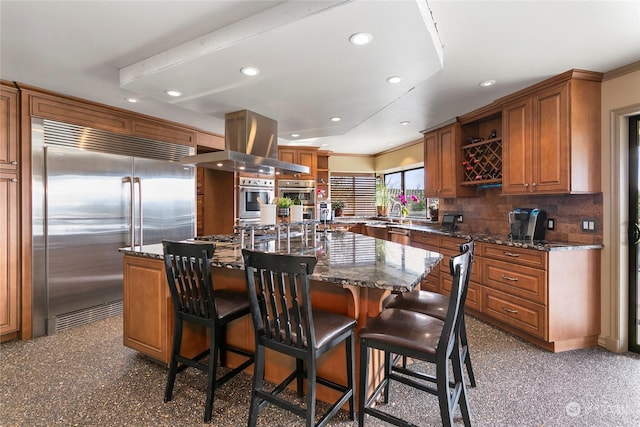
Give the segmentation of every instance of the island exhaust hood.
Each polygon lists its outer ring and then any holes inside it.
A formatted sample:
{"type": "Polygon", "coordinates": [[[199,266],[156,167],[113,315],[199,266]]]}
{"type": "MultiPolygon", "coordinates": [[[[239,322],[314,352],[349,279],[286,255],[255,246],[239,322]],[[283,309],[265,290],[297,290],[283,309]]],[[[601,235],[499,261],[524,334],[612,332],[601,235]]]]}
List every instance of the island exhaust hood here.
{"type": "Polygon", "coordinates": [[[225,114],[225,151],[205,153],[181,158],[180,163],[206,168],[234,172],[255,173],[269,175],[273,175],[278,172],[285,174],[308,174],[310,171],[308,166],[285,162],[278,160],[277,135],[277,121],[248,110],[243,110],[225,114]]]}

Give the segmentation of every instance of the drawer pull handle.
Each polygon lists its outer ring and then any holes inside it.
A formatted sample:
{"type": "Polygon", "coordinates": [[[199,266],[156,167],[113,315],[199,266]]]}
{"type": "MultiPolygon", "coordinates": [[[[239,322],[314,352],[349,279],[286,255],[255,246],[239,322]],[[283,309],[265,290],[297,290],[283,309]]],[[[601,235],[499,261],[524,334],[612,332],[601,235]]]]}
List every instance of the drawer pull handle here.
{"type": "Polygon", "coordinates": [[[518,253],[504,252],[503,252],[505,256],[514,257],[519,257],[519,254],[518,253]]]}
{"type": "Polygon", "coordinates": [[[510,277],[511,276],[502,275],[501,277],[505,280],[510,281],[517,282],[518,280],[518,278],[510,277]]]}
{"type": "Polygon", "coordinates": [[[518,314],[518,310],[514,310],[504,306],[500,307],[505,311],[512,314],[518,314]]]}

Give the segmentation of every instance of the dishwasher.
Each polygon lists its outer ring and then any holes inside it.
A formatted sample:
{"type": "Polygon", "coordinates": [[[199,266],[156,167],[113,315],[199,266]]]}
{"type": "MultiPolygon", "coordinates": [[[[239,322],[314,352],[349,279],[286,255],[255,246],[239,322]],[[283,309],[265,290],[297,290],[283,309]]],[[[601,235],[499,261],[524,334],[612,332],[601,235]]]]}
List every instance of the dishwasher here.
{"type": "Polygon", "coordinates": [[[405,245],[410,245],[410,230],[404,228],[398,227],[388,227],[388,240],[405,245]]]}

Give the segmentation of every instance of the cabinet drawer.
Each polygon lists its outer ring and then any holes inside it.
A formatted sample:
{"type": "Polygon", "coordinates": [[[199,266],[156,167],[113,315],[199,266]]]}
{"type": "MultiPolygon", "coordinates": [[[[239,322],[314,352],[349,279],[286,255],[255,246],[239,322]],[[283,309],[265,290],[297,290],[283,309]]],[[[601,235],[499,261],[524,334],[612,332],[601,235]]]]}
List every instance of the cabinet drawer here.
{"type": "Polygon", "coordinates": [[[430,248],[424,248],[430,250],[437,250],[439,243],[439,236],[435,235],[435,234],[418,231],[411,231],[411,242],[413,246],[420,247],[424,247],[422,245],[430,246],[430,248]]]}
{"type": "Polygon", "coordinates": [[[420,289],[437,293],[440,293],[439,277],[436,275],[428,274],[421,282],[420,289]]]}
{"type": "MultiPolygon", "coordinates": [[[[481,309],[481,288],[479,284],[475,282],[469,282],[469,288],[467,294],[467,298],[465,303],[465,307],[478,311],[482,310],[481,309]]],[[[451,296],[452,279],[450,275],[444,276],[440,278],[440,293],[447,296],[451,296]]]]}
{"type": "Polygon", "coordinates": [[[460,245],[467,242],[468,240],[460,238],[440,236],[440,242],[439,246],[440,250],[443,254],[452,255],[456,255],[460,253],[460,245]]]}
{"type": "Polygon", "coordinates": [[[501,245],[489,244],[482,244],[480,247],[479,255],[488,258],[492,258],[508,262],[509,263],[538,268],[547,269],[547,260],[548,256],[547,252],[529,249],[519,248],[501,245]]]}
{"type": "MultiPolygon", "coordinates": [[[[474,258],[472,263],[470,280],[477,283],[481,283],[481,262],[482,260],[478,258],[474,258]]],[[[445,256],[441,262],[438,266],[439,270],[444,273],[442,275],[448,276],[450,282],[451,278],[449,262],[450,256],[445,256]]]]}
{"type": "Polygon", "coordinates": [[[482,312],[488,316],[515,328],[547,341],[547,309],[545,306],[538,304],[513,296],[504,293],[494,289],[482,287],[482,312]]]}
{"type": "Polygon", "coordinates": [[[483,285],[546,305],[547,301],[546,271],[512,264],[491,259],[482,259],[482,281],[483,285]]]}

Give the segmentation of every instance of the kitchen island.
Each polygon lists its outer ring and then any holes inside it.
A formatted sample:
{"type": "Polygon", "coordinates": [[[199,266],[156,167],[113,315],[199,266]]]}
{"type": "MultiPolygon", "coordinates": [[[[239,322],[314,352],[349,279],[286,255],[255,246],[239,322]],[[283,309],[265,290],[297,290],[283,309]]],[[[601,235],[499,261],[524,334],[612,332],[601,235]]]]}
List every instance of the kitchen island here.
{"type": "MultiPolygon", "coordinates": [[[[282,241],[278,244],[272,238],[255,243],[254,249],[263,251],[317,256],[318,262],[311,278],[311,294],[313,307],[350,316],[358,321],[358,329],[365,325],[367,318],[379,314],[382,300],[392,292],[412,291],[421,281],[443,259],[440,253],[403,245],[350,232],[317,233],[316,239],[291,239],[289,245],[282,241]]],[[[124,256],[124,315],[124,344],[163,364],[168,364],[173,330],[173,309],[165,275],[161,243],[141,247],[120,249],[124,256]]],[[[246,289],[241,245],[236,241],[216,241],[216,249],[212,261],[214,287],[221,289],[246,289]]],[[[344,345],[324,355],[319,366],[320,375],[342,383],[345,377],[344,345]]],[[[245,317],[229,324],[227,340],[234,345],[252,351],[254,346],[254,336],[250,317],[245,317]]],[[[190,355],[198,354],[208,346],[206,329],[186,325],[183,337],[183,350],[190,355]]],[[[266,380],[277,383],[293,369],[295,360],[271,353],[267,358],[266,380]]],[[[327,401],[334,399],[333,391],[319,387],[318,398],[327,401]]],[[[236,366],[242,359],[238,356],[229,353],[228,364],[236,366]]],[[[381,360],[376,360],[373,366],[379,366],[381,360]]],[[[358,343],[356,339],[356,355],[358,351],[358,343]]]]}

